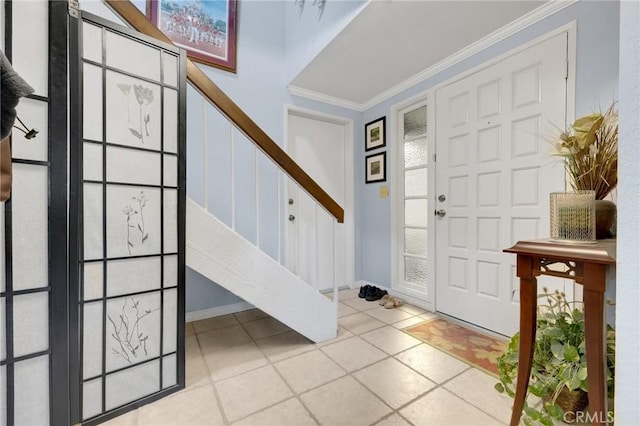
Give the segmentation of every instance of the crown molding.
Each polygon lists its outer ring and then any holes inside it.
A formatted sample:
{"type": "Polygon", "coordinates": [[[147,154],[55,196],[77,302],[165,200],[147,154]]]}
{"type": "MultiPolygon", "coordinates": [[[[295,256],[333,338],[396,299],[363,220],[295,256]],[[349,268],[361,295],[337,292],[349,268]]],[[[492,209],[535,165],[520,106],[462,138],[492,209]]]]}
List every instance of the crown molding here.
{"type": "Polygon", "coordinates": [[[550,0],[539,7],[462,49],[402,82],[379,94],[363,103],[359,103],[293,86],[289,87],[292,94],[334,105],[362,112],[398,94],[464,60],[534,24],[574,4],[580,0],[550,0]]]}

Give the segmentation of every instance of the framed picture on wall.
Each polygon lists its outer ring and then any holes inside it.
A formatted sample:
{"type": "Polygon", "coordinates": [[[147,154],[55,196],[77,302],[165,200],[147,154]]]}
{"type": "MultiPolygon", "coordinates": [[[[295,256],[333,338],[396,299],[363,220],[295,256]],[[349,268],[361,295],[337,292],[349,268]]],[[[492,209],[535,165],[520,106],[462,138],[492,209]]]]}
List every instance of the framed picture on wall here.
{"type": "Polygon", "coordinates": [[[365,151],[369,151],[375,149],[383,147],[386,145],[385,136],[385,127],[386,117],[382,117],[370,122],[365,125],[365,139],[366,137],[365,146],[365,151]]]}
{"type": "Polygon", "coordinates": [[[386,181],[386,152],[381,152],[383,153],[373,154],[366,157],[366,183],[382,182],[386,181]]]}
{"type": "Polygon", "coordinates": [[[195,61],[236,73],[236,26],[237,0],[147,0],[147,14],[152,23],[164,33],[174,44],[185,49],[189,58],[195,61]]]}

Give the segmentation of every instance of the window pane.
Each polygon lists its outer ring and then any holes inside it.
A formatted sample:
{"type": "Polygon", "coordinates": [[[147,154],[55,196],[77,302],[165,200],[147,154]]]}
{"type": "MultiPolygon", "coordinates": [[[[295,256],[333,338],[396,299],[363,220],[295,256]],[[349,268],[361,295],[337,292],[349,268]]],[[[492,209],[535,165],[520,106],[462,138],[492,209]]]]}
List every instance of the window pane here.
{"type": "Polygon", "coordinates": [[[405,257],[405,281],[411,283],[422,284],[426,284],[427,278],[427,261],[424,259],[419,259],[415,258],[405,257]]]}
{"type": "Polygon", "coordinates": [[[427,126],[426,119],[426,106],[424,106],[419,108],[408,113],[404,114],[404,131],[405,139],[425,134],[427,126]]]}
{"type": "Polygon", "coordinates": [[[405,226],[427,227],[427,199],[418,199],[416,200],[405,200],[405,226]]]}
{"type": "Polygon", "coordinates": [[[411,170],[405,172],[405,197],[423,196],[427,195],[427,168],[420,168],[422,169],[411,170]]]}
{"type": "Polygon", "coordinates": [[[427,138],[421,138],[409,142],[405,142],[404,146],[405,168],[423,165],[427,164],[427,138]]]}
{"type": "Polygon", "coordinates": [[[423,229],[405,229],[405,253],[410,254],[422,256],[427,256],[427,230],[423,229]]]}

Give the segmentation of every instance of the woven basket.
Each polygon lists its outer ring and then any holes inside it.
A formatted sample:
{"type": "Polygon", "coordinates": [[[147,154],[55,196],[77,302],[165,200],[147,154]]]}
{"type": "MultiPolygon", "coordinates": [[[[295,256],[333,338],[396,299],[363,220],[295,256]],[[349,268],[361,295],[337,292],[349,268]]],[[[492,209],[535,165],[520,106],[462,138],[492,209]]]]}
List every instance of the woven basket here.
{"type": "MultiPolygon", "coordinates": [[[[576,412],[581,412],[585,410],[588,405],[588,395],[584,390],[579,389],[571,391],[564,386],[555,400],[555,404],[559,406],[565,412],[563,419],[566,423],[571,423],[575,422],[576,412]]],[[[543,398],[544,403],[551,402],[551,397],[549,396],[543,398]]]]}

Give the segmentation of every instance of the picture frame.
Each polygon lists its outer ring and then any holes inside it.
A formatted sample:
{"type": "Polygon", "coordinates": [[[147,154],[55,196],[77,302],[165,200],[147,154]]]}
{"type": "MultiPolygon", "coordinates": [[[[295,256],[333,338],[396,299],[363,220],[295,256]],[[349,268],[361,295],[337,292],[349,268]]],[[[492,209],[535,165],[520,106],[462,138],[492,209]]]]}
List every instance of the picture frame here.
{"type": "Polygon", "coordinates": [[[374,154],[367,156],[365,160],[366,164],[365,171],[366,174],[365,179],[366,184],[378,182],[382,182],[386,181],[386,152],[381,152],[383,153],[374,154]]]}
{"type": "Polygon", "coordinates": [[[236,73],[237,40],[236,36],[237,18],[237,0],[147,0],[147,15],[151,22],[158,28],[177,46],[185,49],[189,58],[195,61],[231,72],[236,73]]]}
{"type": "Polygon", "coordinates": [[[386,120],[386,116],[377,119],[370,122],[365,125],[365,151],[369,151],[386,146],[385,128],[386,120]]]}

